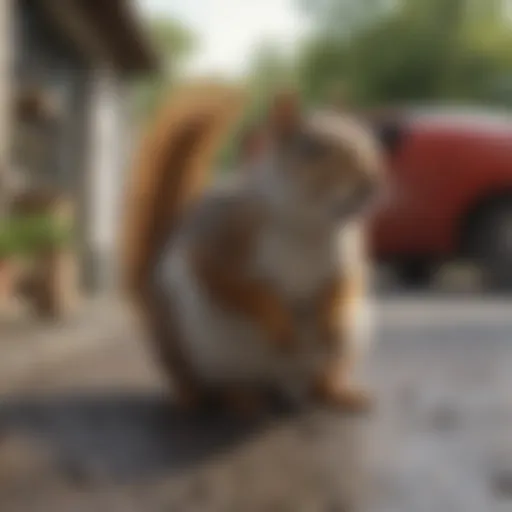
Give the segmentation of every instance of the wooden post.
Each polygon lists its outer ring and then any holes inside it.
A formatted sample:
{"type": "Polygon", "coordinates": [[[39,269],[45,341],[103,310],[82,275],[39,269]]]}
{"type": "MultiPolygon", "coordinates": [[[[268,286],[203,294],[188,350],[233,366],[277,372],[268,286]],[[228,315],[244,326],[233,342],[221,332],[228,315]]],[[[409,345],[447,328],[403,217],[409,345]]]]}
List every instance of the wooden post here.
{"type": "MultiPolygon", "coordinates": [[[[43,315],[52,318],[61,318],[75,309],[78,297],[78,281],[75,251],[66,244],[64,246],[54,247],[44,251],[40,256],[38,266],[40,270],[39,279],[39,292],[36,299],[38,312],[43,315]]],[[[48,213],[55,217],[57,221],[65,225],[72,225],[73,210],[69,201],[62,199],[57,199],[48,207],[48,213]]]]}
{"type": "MultiPolygon", "coordinates": [[[[62,246],[52,247],[43,250],[40,254],[34,255],[34,273],[30,277],[29,298],[33,303],[38,314],[50,318],[60,318],[73,310],[77,306],[79,288],[76,255],[76,250],[66,243],[62,246]]],[[[35,192],[28,192],[18,198],[15,204],[15,211],[21,215],[34,214],[47,214],[53,216],[57,221],[65,226],[73,227],[74,213],[74,208],[69,200],[57,197],[53,193],[35,192]]]]}
{"type": "Polygon", "coordinates": [[[8,309],[11,304],[15,290],[19,271],[18,273],[19,268],[15,261],[9,258],[4,259],[0,258],[0,312],[8,309]]]}
{"type": "Polygon", "coordinates": [[[36,308],[40,315],[53,319],[62,318],[75,309],[77,301],[76,284],[76,267],[74,255],[69,249],[59,249],[55,250],[50,250],[41,255],[39,264],[41,269],[40,280],[37,288],[35,300],[36,308]]]}

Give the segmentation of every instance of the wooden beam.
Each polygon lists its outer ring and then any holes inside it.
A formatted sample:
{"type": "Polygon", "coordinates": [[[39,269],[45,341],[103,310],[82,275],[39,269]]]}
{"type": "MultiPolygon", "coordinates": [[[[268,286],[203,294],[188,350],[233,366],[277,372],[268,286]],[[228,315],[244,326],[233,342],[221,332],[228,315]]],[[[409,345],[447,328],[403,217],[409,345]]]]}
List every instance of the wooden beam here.
{"type": "Polygon", "coordinates": [[[91,65],[97,66],[101,66],[102,63],[107,66],[115,66],[115,58],[111,48],[105,43],[103,38],[97,32],[87,21],[80,6],[73,0],[68,0],[64,2],[60,0],[43,0],[42,3],[48,14],[62,32],[76,44],[82,51],[84,55],[91,65]]]}
{"type": "Polygon", "coordinates": [[[82,48],[95,66],[100,62],[104,62],[110,66],[124,72],[133,73],[149,71],[157,68],[157,59],[145,34],[142,25],[137,22],[137,13],[129,2],[114,0],[105,1],[91,0],[68,0],[64,3],[60,0],[41,0],[49,15],[59,26],[65,35],[73,40],[78,47],[82,48]]]}

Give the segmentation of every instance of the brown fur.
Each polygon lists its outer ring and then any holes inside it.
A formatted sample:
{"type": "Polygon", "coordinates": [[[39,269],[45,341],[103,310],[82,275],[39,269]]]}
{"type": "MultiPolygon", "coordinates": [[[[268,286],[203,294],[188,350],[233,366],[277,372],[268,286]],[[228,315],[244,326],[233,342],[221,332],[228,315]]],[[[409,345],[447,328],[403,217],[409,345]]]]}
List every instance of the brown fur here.
{"type": "Polygon", "coordinates": [[[333,279],[325,289],[325,294],[318,303],[318,313],[319,331],[322,335],[321,339],[327,340],[329,344],[338,343],[342,351],[330,360],[319,375],[312,391],[315,397],[330,404],[355,412],[364,412],[371,406],[371,400],[368,394],[362,390],[354,387],[351,381],[351,374],[359,362],[358,355],[347,349],[350,325],[353,320],[351,317],[353,304],[363,299],[366,292],[366,285],[362,272],[353,272],[342,278],[333,279]]]}
{"type": "Polygon", "coordinates": [[[326,285],[321,295],[317,300],[317,319],[318,325],[317,330],[320,334],[320,340],[332,345],[336,342],[339,335],[339,320],[345,305],[345,301],[350,299],[347,295],[350,281],[349,277],[340,276],[330,280],[326,285]]]}
{"type": "MultiPolygon", "coordinates": [[[[185,343],[173,318],[172,304],[165,304],[149,285],[158,256],[175,228],[177,220],[201,194],[219,141],[241,106],[241,98],[237,91],[228,88],[207,86],[191,88],[174,94],[172,101],[162,110],[153,130],[148,133],[133,172],[133,181],[129,187],[127,221],[124,235],[125,274],[127,287],[138,304],[159,355],[183,404],[196,403],[203,391],[181,349],[185,343]]],[[[248,203],[235,202],[233,208],[213,230],[194,239],[190,253],[193,272],[207,292],[222,307],[249,320],[264,331],[268,339],[280,350],[289,351],[295,348],[295,318],[279,292],[268,283],[253,277],[249,270],[256,234],[266,227],[265,213],[248,203]]],[[[348,334],[352,304],[366,292],[362,274],[347,269],[333,277],[313,304],[322,340],[341,349],[320,373],[313,389],[315,396],[328,403],[360,411],[368,404],[367,395],[351,387],[350,376],[356,357],[343,349],[343,341],[348,334]]],[[[372,164],[355,161],[367,155],[355,155],[336,140],[329,140],[321,132],[322,142],[336,145],[329,158],[313,166],[300,163],[286,170],[310,195],[308,200],[321,201],[324,191],[371,178],[360,174],[361,169],[371,168],[372,164]]],[[[293,98],[284,97],[274,110],[269,131],[272,139],[278,143],[286,143],[300,121],[293,98]]],[[[227,401],[234,406],[259,403],[253,390],[226,389],[223,393],[227,401]]]]}
{"type": "MultiPolygon", "coordinates": [[[[312,390],[313,395],[320,400],[356,412],[368,410],[371,402],[370,397],[362,390],[355,388],[352,383],[352,372],[359,362],[359,354],[347,348],[350,344],[350,329],[354,319],[354,309],[367,293],[367,278],[365,270],[366,258],[365,246],[356,247],[360,252],[357,265],[346,268],[338,275],[332,276],[314,302],[317,327],[315,331],[319,333],[319,341],[342,348],[319,374],[312,390]]],[[[338,145],[331,162],[325,161],[319,166],[293,169],[297,179],[303,180],[311,194],[321,193],[331,186],[335,186],[340,177],[339,172],[329,172],[329,168],[338,170],[340,162],[344,161],[345,180],[358,179],[357,170],[362,161],[370,156],[365,154],[352,155],[349,148],[338,145]]],[[[294,113],[293,97],[286,96],[277,100],[285,103],[284,121],[281,125],[285,132],[293,130],[300,121],[294,113]]],[[[259,145],[264,146],[264,140],[270,136],[261,127],[253,130],[255,137],[259,137],[259,145]]],[[[342,114],[347,107],[337,102],[333,107],[342,114]]],[[[244,156],[249,160],[254,158],[254,153],[244,156]]],[[[318,133],[312,133],[311,137],[318,138],[318,133]]],[[[322,139],[322,143],[336,142],[322,139]]],[[[364,239],[358,239],[356,243],[364,243],[364,239]]]]}
{"type": "Polygon", "coordinates": [[[221,140],[241,109],[242,99],[239,91],[232,88],[208,84],[187,87],[175,92],[168,104],[163,107],[143,141],[131,173],[131,180],[128,186],[122,248],[124,259],[124,279],[127,289],[135,295],[145,288],[155,257],[161,251],[161,244],[170,233],[178,217],[202,192],[208,180],[212,162],[221,140]]]}
{"type": "Polygon", "coordinates": [[[237,89],[213,84],[190,85],[174,93],[169,103],[162,108],[143,141],[133,168],[127,194],[125,221],[122,244],[125,287],[134,300],[159,357],[172,381],[178,398],[184,404],[196,403],[198,396],[198,384],[182,352],[180,334],[170,316],[174,313],[168,310],[162,311],[162,301],[154,293],[149,285],[153,269],[164,242],[174,228],[178,218],[201,193],[206,184],[214,156],[222,138],[231,124],[236,118],[243,104],[243,97],[237,89]]]}
{"type": "Polygon", "coordinates": [[[207,291],[217,303],[230,310],[234,311],[253,322],[266,332],[269,340],[282,350],[292,350],[294,343],[294,332],[293,319],[288,309],[279,296],[269,284],[254,279],[247,275],[247,262],[251,255],[256,231],[261,229],[264,222],[263,214],[247,205],[236,204],[232,213],[227,213],[224,223],[215,230],[215,236],[203,238],[194,255],[193,263],[198,277],[207,291]]]}

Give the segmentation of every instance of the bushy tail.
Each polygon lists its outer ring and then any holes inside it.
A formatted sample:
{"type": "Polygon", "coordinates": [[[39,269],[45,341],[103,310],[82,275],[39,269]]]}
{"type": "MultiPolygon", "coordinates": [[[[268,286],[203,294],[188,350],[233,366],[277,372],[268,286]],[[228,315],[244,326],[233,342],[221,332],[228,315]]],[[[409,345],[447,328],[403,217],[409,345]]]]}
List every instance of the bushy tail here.
{"type": "Polygon", "coordinates": [[[127,190],[122,246],[123,278],[126,289],[134,299],[145,300],[152,270],[163,245],[170,235],[183,210],[202,193],[213,165],[215,155],[223,138],[243,107],[243,96],[240,91],[232,87],[216,84],[195,84],[173,92],[169,102],[161,108],[143,140],[133,168],[127,190]]]}

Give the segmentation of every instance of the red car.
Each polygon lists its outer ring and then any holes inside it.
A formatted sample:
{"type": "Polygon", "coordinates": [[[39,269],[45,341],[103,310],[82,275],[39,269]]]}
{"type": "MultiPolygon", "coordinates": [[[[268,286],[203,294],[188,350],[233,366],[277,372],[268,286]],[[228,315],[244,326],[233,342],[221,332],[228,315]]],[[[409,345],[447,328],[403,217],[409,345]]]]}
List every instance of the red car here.
{"type": "Polygon", "coordinates": [[[377,259],[391,264],[406,281],[418,283],[427,281],[438,263],[461,258],[470,259],[482,264],[493,285],[512,285],[512,117],[499,112],[476,110],[427,109],[399,109],[385,112],[371,118],[389,152],[390,174],[390,200],[376,213],[372,228],[371,243],[377,259]]]}

